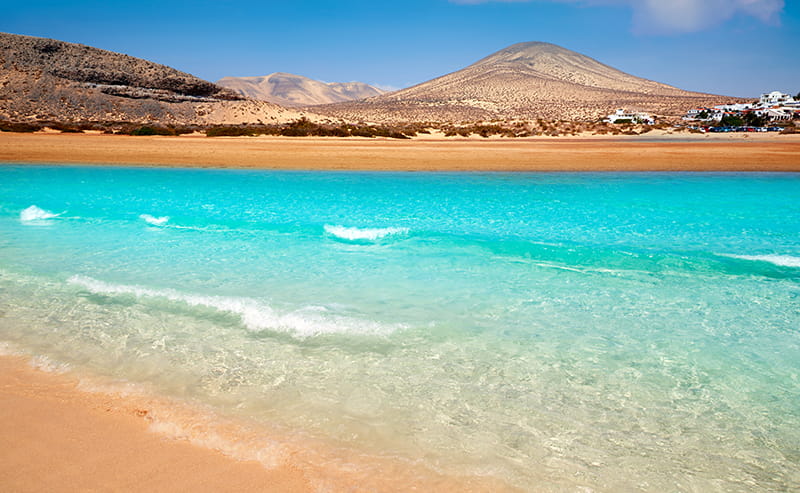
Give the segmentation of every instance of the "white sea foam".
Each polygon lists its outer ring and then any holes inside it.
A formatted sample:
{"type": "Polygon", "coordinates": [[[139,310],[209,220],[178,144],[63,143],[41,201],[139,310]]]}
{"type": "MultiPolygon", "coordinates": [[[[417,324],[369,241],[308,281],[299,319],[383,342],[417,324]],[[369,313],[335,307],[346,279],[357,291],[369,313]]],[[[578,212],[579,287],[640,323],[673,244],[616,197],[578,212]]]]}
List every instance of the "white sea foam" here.
{"type": "Polygon", "coordinates": [[[745,260],[767,262],[776,265],[786,267],[796,267],[800,268],[800,257],[787,255],[771,254],[765,255],[722,255],[725,256],[745,260]]]}
{"type": "Polygon", "coordinates": [[[149,224],[156,226],[162,226],[166,224],[169,220],[169,216],[165,216],[157,217],[147,214],[143,214],[138,217],[143,220],[149,224]]]}
{"type": "Polygon", "coordinates": [[[20,212],[20,222],[32,222],[43,221],[49,219],[56,218],[62,214],[55,214],[49,211],[42,209],[35,205],[31,205],[31,206],[25,209],[20,212]]]}
{"type": "Polygon", "coordinates": [[[50,373],[61,374],[65,373],[71,369],[70,365],[66,363],[56,361],[44,355],[39,355],[32,358],[29,363],[31,367],[50,373]]]}
{"type": "Polygon", "coordinates": [[[96,294],[111,295],[132,295],[137,297],[158,298],[197,307],[206,307],[238,316],[245,327],[253,331],[262,331],[267,330],[285,332],[301,338],[331,334],[384,335],[404,326],[395,324],[386,324],[337,314],[324,307],[316,306],[308,306],[293,310],[277,310],[255,299],[247,298],[197,295],[184,293],[171,289],[154,289],[138,286],[108,283],[84,276],[72,276],[67,282],[81,286],[96,294]]]}
{"type": "Polygon", "coordinates": [[[6,341],[0,341],[0,356],[19,356],[27,358],[30,366],[36,369],[47,372],[60,374],[70,371],[71,367],[69,364],[57,361],[44,355],[32,355],[14,343],[6,341]]]}
{"type": "Polygon", "coordinates": [[[15,344],[5,341],[0,341],[0,356],[20,356],[26,354],[20,350],[15,344]]]}
{"type": "Polygon", "coordinates": [[[333,236],[350,241],[356,241],[360,240],[375,241],[388,236],[397,235],[403,235],[409,232],[409,228],[399,228],[395,227],[383,228],[363,228],[326,225],[324,227],[325,232],[333,236]]]}

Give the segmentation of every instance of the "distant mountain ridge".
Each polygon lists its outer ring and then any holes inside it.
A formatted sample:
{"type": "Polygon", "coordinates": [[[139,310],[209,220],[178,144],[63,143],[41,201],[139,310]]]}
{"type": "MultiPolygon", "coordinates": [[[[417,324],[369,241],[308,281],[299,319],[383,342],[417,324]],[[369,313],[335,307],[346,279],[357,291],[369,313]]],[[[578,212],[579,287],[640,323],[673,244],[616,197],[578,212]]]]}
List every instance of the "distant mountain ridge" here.
{"type": "Polygon", "coordinates": [[[484,58],[463,69],[406,89],[388,93],[362,83],[325,83],[285,73],[253,78],[225,78],[227,88],[160,64],[96,48],[49,39],[0,33],[0,120],[31,122],[128,122],[166,125],[281,124],[307,117],[318,120],[328,117],[351,122],[360,121],[380,124],[536,120],[596,121],[619,108],[670,116],[683,115],[687,108],[731,102],[734,98],[690,92],[627,74],[590,58],[555,45],[538,42],[516,44],[484,58]],[[287,108],[264,100],[246,99],[253,96],[267,99],[266,93],[274,101],[303,108],[287,108]],[[264,91],[261,95],[249,91],[264,91]]]}
{"type": "Polygon", "coordinates": [[[510,46],[484,58],[463,69],[411,87],[363,101],[315,107],[315,111],[346,118],[374,121],[454,121],[508,119],[594,120],[608,114],[617,108],[630,108],[665,115],[678,115],[694,105],[717,103],[731,98],[691,92],[624,73],[589,57],[550,43],[528,42],[510,46]]]}
{"type": "Polygon", "coordinates": [[[88,46],[49,39],[0,32],[0,119],[30,121],[95,122],[155,122],[163,124],[185,124],[265,122],[286,121],[297,114],[266,102],[250,101],[230,90],[167,66],[141,59],[88,46]]]}
{"type": "Polygon", "coordinates": [[[236,93],[249,98],[267,101],[287,107],[305,106],[327,104],[364,99],[381,95],[384,91],[362,82],[326,83],[298,75],[278,72],[264,76],[248,77],[226,77],[217,81],[217,85],[230,89],[236,93]]]}

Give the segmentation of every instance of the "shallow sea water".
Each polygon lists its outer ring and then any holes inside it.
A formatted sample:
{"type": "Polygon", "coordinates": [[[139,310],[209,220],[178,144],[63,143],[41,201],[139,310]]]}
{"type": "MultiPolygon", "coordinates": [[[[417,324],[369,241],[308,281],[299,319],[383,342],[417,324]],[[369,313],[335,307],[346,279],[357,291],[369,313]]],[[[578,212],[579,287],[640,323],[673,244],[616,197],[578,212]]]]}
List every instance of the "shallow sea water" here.
{"type": "Polygon", "coordinates": [[[148,385],[164,395],[201,403],[226,415],[245,417],[371,453],[425,463],[446,474],[492,477],[522,489],[541,491],[784,491],[800,489],[800,176],[793,174],[548,174],[288,172],[3,165],[0,169],[0,339],[51,361],[106,377],[148,385]]]}

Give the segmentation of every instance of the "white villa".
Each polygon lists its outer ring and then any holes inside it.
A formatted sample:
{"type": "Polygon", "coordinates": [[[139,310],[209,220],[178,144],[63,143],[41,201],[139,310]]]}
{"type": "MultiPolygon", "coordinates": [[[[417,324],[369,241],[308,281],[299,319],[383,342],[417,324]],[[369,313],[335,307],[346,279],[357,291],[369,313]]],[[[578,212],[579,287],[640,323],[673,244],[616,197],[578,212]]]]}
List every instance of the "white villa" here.
{"type": "Polygon", "coordinates": [[[781,93],[780,91],[773,91],[772,93],[766,94],[761,95],[759,103],[759,106],[768,106],[781,105],[785,103],[791,103],[795,102],[794,98],[790,95],[781,93]]]}
{"type": "Polygon", "coordinates": [[[649,125],[655,124],[655,118],[649,114],[640,112],[637,113],[625,111],[624,109],[618,109],[615,113],[610,115],[602,121],[609,123],[637,123],[649,125]]]}

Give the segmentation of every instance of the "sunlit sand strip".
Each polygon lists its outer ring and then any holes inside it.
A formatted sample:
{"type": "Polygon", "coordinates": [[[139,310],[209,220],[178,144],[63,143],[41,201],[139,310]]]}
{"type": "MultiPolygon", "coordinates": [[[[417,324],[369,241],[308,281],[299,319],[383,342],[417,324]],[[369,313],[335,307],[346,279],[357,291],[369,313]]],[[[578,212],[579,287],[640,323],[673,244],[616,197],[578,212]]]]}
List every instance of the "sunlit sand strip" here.
{"type": "Polygon", "coordinates": [[[339,491],[472,491],[481,492],[512,491],[508,486],[492,478],[455,478],[436,473],[423,465],[410,463],[391,457],[374,457],[287,431],[223,417],[204,407],[159,397],[139,386],[79,374],[41,357],[29,359],[4,353],[0,358],[0,432],[0,483],[12,491],[146,490],[151,491],[271,491],[294,492],[339,491]]]}
{"type": "Polygon", "coordinates": [[[142,137],[113,135],[0,133],[0,163],[82,163],[86,164],[259,169],[290,169],[416,171],[800,171],[800,135],[780,135],[761,138],[740,138],[724,140],[709,140],[702,136],[693,140],[588,138],[584,139],[494,139],[412,140],[258,137],[212,138],[202,137],[142,137]]]}

